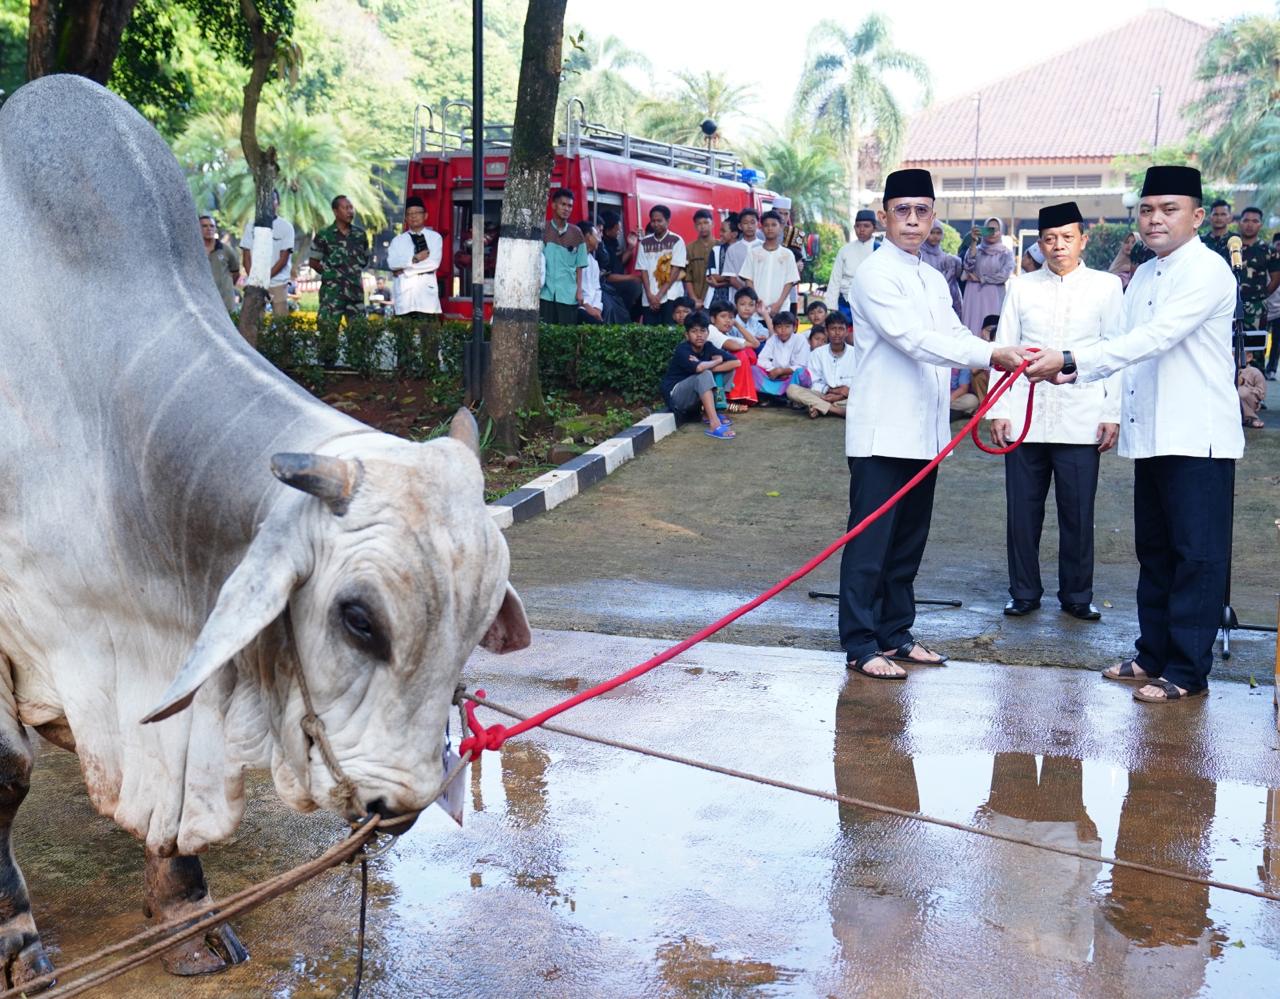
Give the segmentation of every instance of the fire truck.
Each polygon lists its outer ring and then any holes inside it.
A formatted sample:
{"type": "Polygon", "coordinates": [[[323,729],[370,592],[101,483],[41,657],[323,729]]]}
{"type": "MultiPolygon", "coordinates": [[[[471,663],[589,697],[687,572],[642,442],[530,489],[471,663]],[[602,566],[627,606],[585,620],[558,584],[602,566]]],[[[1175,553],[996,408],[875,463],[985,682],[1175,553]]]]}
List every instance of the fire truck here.
{"type": "MultiPolygon", "coordinates": [[[[582,101],[573,97],[566,104],[548,191],[563,187],[575,192],[575,218],[598,220],[605,211],[617,213],[627,231],[644,230],[651,207],[662,203],[672,209],[671,229],[687,241],[696,238],[692,216],[699,207],[709,209],[717,219],[748,206],[762,212],[771,208],[775,193],[756,185],[757,176],[729,151],[653,141],[587,122],[582,101]]],[[[426,206],[427,224],[443,236],[443,258],[439,271],[441,307],[446,316],[471,318],[472,159],[468,124],[451,131],[448,116],[453,109],[471,118],[465,102],[451,101],[438,110],[422,104],[415,109],[413,150],[407,166],[406,196],[418,195],[426,206]]],[[[503,193],[507,175],[512,125],[486,125],[484,139],[485,296],[487,316],[492,307],[493,273],[503,193]]]]}

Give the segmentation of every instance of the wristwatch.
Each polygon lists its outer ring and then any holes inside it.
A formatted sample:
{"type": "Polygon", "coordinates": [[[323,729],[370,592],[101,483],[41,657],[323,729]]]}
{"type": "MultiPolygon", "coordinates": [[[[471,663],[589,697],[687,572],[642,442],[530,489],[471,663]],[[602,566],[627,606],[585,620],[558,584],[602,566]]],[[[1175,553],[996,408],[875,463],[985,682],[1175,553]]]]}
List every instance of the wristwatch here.
{"type": "Polygon", "coordinates": [[[1071,376],[1077,372],[1077,367],[1073,357],[1072,352],[1068,350],[1063,350],[1063,365],[1061,369],[1061,374],[1071,376]]]}

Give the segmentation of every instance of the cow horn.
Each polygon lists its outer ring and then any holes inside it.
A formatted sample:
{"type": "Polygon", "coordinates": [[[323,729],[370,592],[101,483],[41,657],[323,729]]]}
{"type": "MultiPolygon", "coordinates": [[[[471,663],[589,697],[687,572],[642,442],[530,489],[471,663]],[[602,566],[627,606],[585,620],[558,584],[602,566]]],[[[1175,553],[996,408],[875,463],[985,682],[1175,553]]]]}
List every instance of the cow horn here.
{"type": "Polygon", "coordinates": [[[461,406],[452,418],[450,425],[449,437],[468,446],[479,458],[479,434],[477,424],[470,410],[461,406]]]}
{"type": "Polygon", "coordinates": [[[359,460],[346,460],[331,456],[308,453],[277,453],[271,457],[271,472],[284,484],[314,496],[323,501],[336,516],[344,515],[362,480],[363,468],[359,460]]]}

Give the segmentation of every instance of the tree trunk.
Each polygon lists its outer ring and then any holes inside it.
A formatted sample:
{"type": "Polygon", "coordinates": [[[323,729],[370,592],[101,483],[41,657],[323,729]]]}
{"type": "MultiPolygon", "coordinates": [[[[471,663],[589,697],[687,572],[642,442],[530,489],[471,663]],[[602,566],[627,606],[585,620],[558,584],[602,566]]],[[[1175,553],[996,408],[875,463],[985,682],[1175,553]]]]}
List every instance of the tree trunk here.
{"type": "Polygon", "coordinates": [[[138,0],[92,0],[85,2],[70,0],[30,0],[28,39],[27,77],[29,81],[54,73],[69,73],[84,76],[102,85],[108,82],[124,30],[138,0]]]}
{"type": "MultiPolygon", "coordinates": [[[[275,215],[273,195],[278,171],[278,164],[275,147],[262,150],[257,138],[257,116],[261,95],[274,63],[278,38],[265,30],[264,22],[254,0],[240,0],[241,11],[250,30],[253,58],[250,77],[245,87],[241,126],[241,143],[245,158],[255,182],[255,229],[270,229],[275,215]]],[[[249,343],[256,345],[268,297],[269,273],[274,261],[270,239],[261,244],[256,237],[251,249],[253,256],[253,267],[244,288],[239,319],[239,330],[249,343]]]]}
{"type": "Polygon", "coordinates": [[[566,0],[528,0],[512,144],[504,195],[496,267],[490,365],[484,402],[495,428],[494,443],[508,454],[518,450],[517,412],[522,409],[541,410],[543,402],[538,375],[538,309],[542,236],[554,156],[554,133],[562,59],[563,28],[566,0]]]}
{"type": "Polygon", "coordinates": [[[860,136],[855,129],[847,139],[845,153],[846,165],[849,187],[849,226],[852,240],[853,225],[857,212],[861,207],[861,186],[859,182],[859,154],[860,136]]]}

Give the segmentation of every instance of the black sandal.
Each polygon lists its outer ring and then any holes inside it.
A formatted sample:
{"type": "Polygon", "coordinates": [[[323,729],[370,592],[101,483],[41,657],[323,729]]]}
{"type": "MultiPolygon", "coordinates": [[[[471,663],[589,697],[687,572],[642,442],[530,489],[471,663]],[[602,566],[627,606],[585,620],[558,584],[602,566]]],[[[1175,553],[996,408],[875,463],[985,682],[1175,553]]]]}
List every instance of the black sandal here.
{"type": "Polygon", "coordinates": [[[1101,676],[1106,679],[1118,682],[1150,682],[1159,679],[1143,670],[1140,675],[1135,671],[1143,669],[1136,662],[1135,658],[1130,658],[1117,665],[1113,674],[1110,670],[1114,667],[1107,667],[1101,671],[1101,676]]]}
{"type": "Polygon", "coordinates": [[[940,666],[947,664],[949,657],[935,652],[914,639],[895,650],[880,653],[893,662],[915,665],[940,666]],[[918,647],[930,655],[939,657],[935,660],[923,660],[912,658],[910,653],[918,647]]]}
{"type": "Polygon", "coordinates": [[[872,661],[879,658],[890,662],[890,658],[878,652],[864,654],[851,662],[847,660],[846,667],[865,676],[879,680],[901,680],[906,679],[908,674],[904,671],[898,674],[883,674],[870,672],[864,667],[872,661]]]}
{"type": "Polygon", "coordinates": [[[1182,692],[1173,682],[1160,678],[1151,678],[1148,685],[1158,687],[1163,693],[1164,697],[1158,697],[1142,694],[1141,689],[1135,690],[1133,696],[1135,700],[1155,704],[1168,703],[1184,699],[1193,698],[1207,695],[1208,687],[1195,691],[1182,692]]]}

